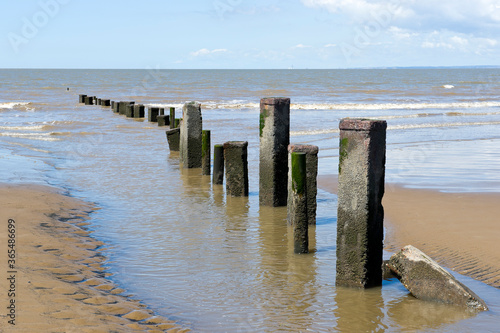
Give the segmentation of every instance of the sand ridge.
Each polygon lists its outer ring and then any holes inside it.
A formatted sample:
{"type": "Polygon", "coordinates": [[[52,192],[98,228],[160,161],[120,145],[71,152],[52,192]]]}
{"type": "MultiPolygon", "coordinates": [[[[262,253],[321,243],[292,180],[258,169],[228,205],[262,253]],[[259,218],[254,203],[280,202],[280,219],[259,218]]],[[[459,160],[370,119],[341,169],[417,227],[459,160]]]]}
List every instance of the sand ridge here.
{"type": "Polygon", "coordinates": [[[2,256],[0,271],[0,305],[3,309],[10,305],[10,299],[15,301],[15,326],[8,322],[13,320],[5,310],[0,312],[0,332],[132,332],[136,331],[155,332],[185,332],[190,331],[170,320],[156,315],[142,303],[121,294],[125,291],[117,287],[108,279],[109,275],[104,264],[106,259],[99,250],[104,244],[90,237],[90,232],[85,229],[88,212],[96,208],[88,204],[62,194],[55,189],[43,186],[25,185],[0,185],[0,220],[4,230],[0,235],[0,252],[2,256]],[[14,273],[10,274],[11,269],[7,265],[8,237],[7,226],[9,218],[15,221],[15,255],[14,273]],[[14,276],[14,295],[7,277],[14,276]]]}

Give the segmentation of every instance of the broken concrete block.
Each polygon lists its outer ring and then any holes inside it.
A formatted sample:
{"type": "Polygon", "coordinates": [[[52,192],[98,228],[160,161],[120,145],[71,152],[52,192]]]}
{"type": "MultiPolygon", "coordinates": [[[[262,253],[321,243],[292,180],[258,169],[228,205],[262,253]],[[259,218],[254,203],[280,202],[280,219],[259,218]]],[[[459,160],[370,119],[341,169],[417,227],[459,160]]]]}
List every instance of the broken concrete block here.
{"type": "Polygon", "coordinates": [[[432,259],[415,247],[409,245],[404,247],[401,251],[391,256],[388,265],[391,270],[396,274],[398,278],[414,297],[423,300],[437,302],[461,306],[476,311],[487,311],[488,308],[484,301],[468,288],[457,280],[448,272],[432,259]]]}

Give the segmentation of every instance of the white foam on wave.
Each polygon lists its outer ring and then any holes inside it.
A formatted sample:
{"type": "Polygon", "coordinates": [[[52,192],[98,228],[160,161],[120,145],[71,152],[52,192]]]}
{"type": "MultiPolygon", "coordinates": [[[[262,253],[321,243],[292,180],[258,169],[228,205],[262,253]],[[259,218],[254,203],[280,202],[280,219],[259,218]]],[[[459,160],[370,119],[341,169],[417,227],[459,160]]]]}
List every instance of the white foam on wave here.
{"type": "Polygon", "coordinates": [[[68,133],[58,132],[37,133],[33,133],[9,132],[0,132],[0,136],[11,137],[22,138],[34,140],[45,141],[60,141],[61,139],[56,137],[59,136],[69,135],[68,133]]]}
{"type": "Polygon", "coordinates": [[[442,86],[444,89],[453,89],[455,86],[454,85],[446,84],[442,86]]]}
{"type": "MultiPolygon", "coordinates": [[[[449,127],[472,126],[481,126],[496,125],[500,125],[500,121],[490,121],[486,122],[472,122],[440,123],[435,123],[413,124],[391,125],[387,126],[387,130],[402,130],[409,129],[432,128],[444,128],[449,127]]],[[[341,131],[337,128],[329,128],[331,129],[308,130],[291,131],[289,136],[301,136],[312,135],[331,134],[335,134],[341,131]]]]}
{"type": "MultiPolygon", "coordinates": [[[[439,103],[366,103],[291,103],[290,110],[334,110],[345,111],[368,110],[392,110],[447,109],[459,109],[500,107],[500,102],[494,101],[483,101],[479,102],[461,102],[439,103]]],[[[260,103],[251,102],[239,100],[231,101],[210,101],[200,102],[203,109],[259,109],[260,103]]],[[[181,110],[184,104],[176,102],[174,103],[157,103],[145,104],[149,107],[156,107],[165,108],[174,107],[181,110]]],[[[432,115],[434,114],[420,114],[415,116],[417,117],[432,115]]]]}
{"type": "Polygon", "coordinates": [[[26,107],[31,104],[29,103],[31,102],[0,102],[0,109],[12,109],[17,106],[22,106],[26,107]]]}

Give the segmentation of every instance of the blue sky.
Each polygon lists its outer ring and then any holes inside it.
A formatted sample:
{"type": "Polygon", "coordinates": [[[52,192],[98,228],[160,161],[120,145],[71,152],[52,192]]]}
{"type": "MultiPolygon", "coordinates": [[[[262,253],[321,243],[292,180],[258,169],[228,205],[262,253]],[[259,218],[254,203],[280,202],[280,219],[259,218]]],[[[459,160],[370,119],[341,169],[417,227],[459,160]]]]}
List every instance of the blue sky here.
{"type": "Polygon", "coordinates": [[[288,0],[194,0],[190,1],[130,0],[115,1],[93,0],[25,0],[21,1],[3,1],[0,5],[0,68],[245,68],[338,68],[367,67],[500,65],[500,0],[494,0],[288,0]]]}

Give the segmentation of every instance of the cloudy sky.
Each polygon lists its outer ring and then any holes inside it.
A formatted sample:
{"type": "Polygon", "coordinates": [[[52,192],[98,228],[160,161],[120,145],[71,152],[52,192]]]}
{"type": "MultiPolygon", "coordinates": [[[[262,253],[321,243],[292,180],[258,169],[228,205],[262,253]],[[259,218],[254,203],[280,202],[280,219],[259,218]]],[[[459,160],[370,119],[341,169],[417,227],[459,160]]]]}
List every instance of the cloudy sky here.
{"type": "Polygon", "coordinates": [[[86,0],[25,0],[21,1],[3,1],[0,5],[0,68],[250,68],[341,68],[360,67],[500,65],[500,0],[245,0],[195,0],[185,1],[163,0],[124,0],[120,1],[86,0]]]}

